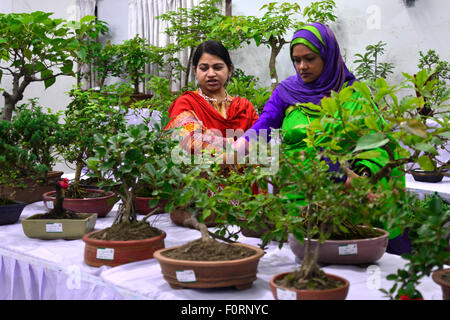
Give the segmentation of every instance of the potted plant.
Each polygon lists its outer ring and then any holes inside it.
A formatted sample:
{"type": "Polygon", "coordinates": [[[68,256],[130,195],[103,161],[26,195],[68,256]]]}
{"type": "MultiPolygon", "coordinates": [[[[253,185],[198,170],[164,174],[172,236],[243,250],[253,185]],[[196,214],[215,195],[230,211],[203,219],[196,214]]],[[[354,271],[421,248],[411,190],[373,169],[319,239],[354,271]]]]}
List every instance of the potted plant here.
{"type": "MultiPolygon", "coordinates": [[[[136,204],[135,199],[139,181],[146,176],[155,177],[174,167],[171,163],[170,152],[174,145],[174,141],[170,139],[171,130],[163,130],[169,121],[168,115],[164,114],[151,130],[147,124],[131,125],[124,130],[113,136],[95,135],[95,156],[88,159],[88,167],[94,174],[103,176],[104,184],[120,183],[120,187],[117,191],[122,201],[119,210],[112,226],[103,230],[88,234],[83,237],[85,244],[85,263],[94,266],[108,265],[115,266],[125,263],[152,258],[154,251],[164,247],[165,232],[150,225],[147,220],[154,214],[163,209],[158,207],[138,221],[136,213],[136,204]]],[[[158,190],[153,191],[156,199],[149,205],[152,207],[156,206],[160,196],[170,194],[172,186],[169,181],[157,180],[158,190]]]]}
{"type": "MultiPolygon", "coordinates": [[[[38,82],[44,83],[46,89],[56,83],[56,78],[63,75],[74,76],[73,67],[73,58],[77,56],[77,51],[80,45],[75,33],[63,19],[51,19],[52,13],[37,11],[30,13],[20,13],[0,14],[0,60],[2,64],[0,68],[0,79],[5,80],[5,76],[10,76],[11,86],[3,91],[5,103],[2,113],[2,119],[11,121],[17,103],[23,99],[25,90],[31,83],[38,82]]],[[[86,24],[90,21],[83,21],[82,24],[86,24]]]]}
{"type": "Polygon", "coordinates": [[[133,38],[125,41],[121,44],[115,45],[115,57],[116,65],[110,75],[126,79],[131,82],[134,89],[133,93],[130,98],[132,103],[133,102],[144,99],[150,99],[152,95],[146,95],[140,92],[140,85],[147,82],[146,77],[148,76],[145,71],[145,66],[149,64],[153,64],[157,66],[163,66],[163,55],[159,52],[158,48],[149,44],[147,40],[137,35],[133,38]]]}
{"type": "Polygon", "coordinates": [[[406,254],[402,256],[407,262],[404,267],[400,269],[394,274],[388,275],[386,279],[394,282],[393,286],[388,290],[384,289],[380,289],[385,295],[391,299],[410,300],[416,299],[420,300],[425,299],[418,288],[422,278],[431,275],[434,281],[438,284],[442,286],[443,300],[450,300],[450,295],[449,291],[450,283],[449,279],[450,269],[444,269],[444,265],[450,260],[449,241],[450,229],[449,225],[450,217],[450,206],[436,194],[426,197],[422,200],[415,198],[410,199],[413,212],[411,219],[405,220],[406,226],[413,231],[410,235],[413,249],[411,254],[406,254]]]}
{"type": "Polygon", "coordinates": [[[14,201],[7,199],[0,198],[0,225],[4,225],[16,223],[18,221],[21,214],[23,210],[27,204],[22,202],[14,201]]]}
{"type": "Polygon", "coordinates": [[[228,240],[209,231],[205,223],[212,212],[210,208],[214,207],[215,199],[212,194],[219,193],[222,187],[217,183],[221,179],[216,179],[218,171],[206,164],[195,166],[193,170],[184,176],[182,187],[177,189],[175,206],[183,207],[191,214],[184,216],[183,225],[199,230],[201,234],[200,238],[180,246],[158,250],[154,255],[160,264],[163,277],[173,289],[190,288],[211,288],[234,287],[240,291],[249,288],[256,279],[258,262],[265,252],[261,249],[247,244],[237,243],[231,243],[215,240],[228,240]]]}
{"type": "Polygon", "coordinates": [[[53,185],[64,173],[60,171],[51,171],[57,160],[56,150],[58,146],[65,143],[65,135],[59,123],[59,113],[45,113],[35,100],[31,100],[30,105],[24,104],[19,107],[12,121],[0,120],[0,197],[25,203],[30,203],[42,200],[42,194],[53,189],[53,185]]]}
{"type": "MultiPolygon", "coordinates": [[[[64,129],[68,137],[68,143],[59,147],[59,152],[66,161],[75,164],[75,176],[68,189],[65,193],[64,207],[76,212],[93,213],[97,213],[99,217],[104,217],[110,212],[113,206],[118,200],[113,192],[109,190],[101,190],[95,187],[86,189],[80,187],[80,181],[82,172],[86,165],[86,160],[94,154],[94,135],[99,134],[107,136],[116,134],[126,126],[125,119],[125,110],[121,109],[117,110],[115,106],[120,105],[118,95],[104,95],[91,89],[87,91],[79,89],[74,89],[69,93],[73,100],[68,106],[65,112],[65,120],[64,129]]],[[[46,205],[55,201],[55,191],[44,193],[43,198],[46,205]]]]}
{"type": "Polygon", "coordinates": [[[76,213],[63,208],[64,194],[63,196],[64,190],[68,188],[68,183],[67,179],[55,183],[56,197],[55,207],[47,213],[35,214],[23,220],[22,221],[22,227],[24,232],[27,237],[47,240],[60,239],[72,240],[73,239],[79,239],[85,234],[93,230],[96,222],[97,214],[93,213],[76,213]]]}

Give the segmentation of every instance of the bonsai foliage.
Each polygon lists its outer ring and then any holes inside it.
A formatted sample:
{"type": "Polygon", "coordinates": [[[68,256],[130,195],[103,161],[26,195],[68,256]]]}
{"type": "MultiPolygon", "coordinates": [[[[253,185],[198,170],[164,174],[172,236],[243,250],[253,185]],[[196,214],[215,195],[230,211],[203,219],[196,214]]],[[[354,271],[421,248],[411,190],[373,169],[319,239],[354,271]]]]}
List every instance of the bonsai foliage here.
{"type": "Polygon", "coordinates": [[[18,102],[23,99],[25,90],[32,82],[43,82],[46,89],[55,83],[57,77],[63,75],[74,76],[73,67],[73,58],[77,56],[80,45],[75,33],[63,19],[51,19],[52,13],[38,12],[22,13],[0,14],[0,63],[0,80],[6,75],[11,77],[12,85],[4,89],[5,106],[1,117],[6,120],[11,120],[13,112],[18,102]]]}
{"type": "MultiPolygon", "coordinates": [[[[114,135],[95,135],[95,155],[88,159],[88,167],[94,174],[99,175],[110,185],[117,183],[122,184],[118,193],[123,203],[113,224],[128,223],[136,223],[135,198],[141,181],[153,188],[153,195],[155,199],[149,204],[153,208],[161,198],[169,198],[173,190],[178,172],[170,156],[171,150],[175,145],[175,141],[170,138],[173,130],[163,130],[169,122],[168,114],[166,113],[153,123],[152,128],[145,124],[131,125],[124,130],[114,135]]],[[[157,208],[142,220],[145,221],[161,208],[157,208]]]]}
{"type": "MultiPolygon", "coordinates": [[[[434,116],[423,117],[419,112],[424,103],[423,98],[418,98],[414,96],[407,96],[400,100],[397,96],[399,90],[415,85],[422,91],[424,80],[428,77],[426,71],[419,72],[416,78],[408,74],[404,73],[406,79],[402,84],[390,86],[382,77],[375,81],[373,94],[366,84],[357,82],[351,87],[344,88],[340,93],[333,92],[330,97],[322,100],[321,105],[322,114],[320,118],[312,122],[309,128],[307,143],[318,150],[323,148],[330,151],[330,158],[334,161],[339,158],[340,163],[348,162],[351,166],[358,159],[370,159],[378,156],[382,153],[387,154],[389,159],[370,179],[373,184],[390,176],[394,169],[409,172],[417,162],[424,171],[434,171],[441,165],[440,169],[449,166],[442,163],[437,157],[440,149],[447,150],[450,131],[449,124],[448,104],[445,100],[437,107],[434,116]],[[351,114],[343,108],[344,103],[356,102],[362,105],[361,109],[351,114]],[[336,130],[323,130],[335,122],[342,123],[336,130]],[[351,150],[344,150],[341,145],[351,145],[351,150]],[[354,95],[355,91],[360,95],[354,95]]],[[[318,107],[310,104],[311,109],[318,107]]]]}
{"type": "Polygon", "coordinates": [[[374,82],[377,78],[381,78],[386,79],[388,75],[393,73],[394,64],[387,62],[380,62],[380,56],[384,55],[386,43],[380,41],[376,44],[372,45],[367,45],[365,54],[354,54],[358,59],[354,60],[353,63],[357,64],[355,71],[359,79],[374,82]]]}
{"type": "Polygon", "coordinates": [[[95,87],[96,81],[99,86],[103,86],[106,77],[111,71],[112,59],[110,47],[112,46],[109,43],[105,45],[98,41],[100,36],[107,34],[109,31],[108,24],[104,21],[96,19],[96,16],[83,16],[80,21],[69,21],[68,24],[74,31],[76,35],[76,38],[80,45],[77,51],[76,60],[78,68],[76,72],[77,80],[77,86],[81,86],[82,82],[86,81],[89,88],[95,87]]]}
{"type": "Polygon", "coordinates": [[[73,100],[66,108],[64,129],[69,138],[68,143],[60,148],[60,152],[66,161],[76,165],[75,172],[75,179],[67,192],[71,198],[82,198],[86,195],[86,191],[79,188],[79,184],[81,176],[82,170],[85,166],[85,160],[94,155],[94,136],[97,134],[108,136],[114,135],[125,128],[126,124],[125,117],[126,110],[121,107],[120,98],[117,94],[104,94],[92,90],[85,91],[78,89],[72,89],[69,94],[73,100]]]}
{"type": "MultiPolygon", "coordinates": [[[[447,82],[450,78],[450,66],[448,62],[441,60],[438,54],[434,50],[430,50],[425,54],[420,51],[420,57],[418,67],[420,69],[425,69],[429,76],[423,84],[423,79],[420,79],[420,85],[422,85],[422,90],[424,97],[425,104],[421,110],[421,114],[426,115],[432,115],[435,111],[435,106],[439,106],[442,102],[447,100],[450,94],[447,82]]],[[[417,91],[417,95],[419,96],[422,94],[417,91]]]]}
{"type": "Polygon", "coordinates": [[[232,35],[240,45],[244,40],[248,43],[252,38],[258,47],[261,45],[268,47],[271,51],[269,62],[269,73],[272,80],[273,78],[273,89],[278,83],[278,75],[276,67],[276,60],[281,50],[285,45],[290,43],[290,40],[286,40],[286,36],[291,36],[291,32],[297,30],[307,23],[314,22],[320,22],[326,24],[336,20],[337,17],[333,14],[335,7],[335,2],[332,0],[315,1],[309,6],[304,8],[303,13],[300,7],[296,2],[292,4],[287,2],[282,3],[272,2],[261,7],[260,9],[265,11],[263,17],[245,16],[236,16],[228,17],[215,27],[213,32],[225,35],[232,35]]]}
{"type": "Polygon", "coordinates": [[[58,122],[60,115],[59,113],[44,112],[41,107],[37,105],[35,100],[31,100],[30,105],[24,104],[19,107],[14,117],[12,122],[5,120],[0,120],[0,184],[4,184],[12,186],[19,186],[23,183],[24,179],[41,179],[45,181],[47,172],[50,171],[56,162],[56,150],[58,146],[65,143],[65,134],[58,122]]]}
{"type": "Polygon", "coordinates": [[[437,194],[430,196],[426,196],[424,200],[410,198],[413,214],[411,219],[405,220],[405,227],[410,228],[409,236],[411,240],[412,249],[412,253],[401,256],[408,261],[404,268],[397,270],[396,274],[391,274],[387,276],[387,280],[394,281],[394,285],[389,290],[383,289],[379,289],[388,297],[392,299],[424,299],[417,287],[423,277],[428,276],[437,269],[442,269],[450,258],[449,244],[448,239],[450,232],[450,227],[448,223],[450,220],[450,206],[437,194]]]}
{"type": "Polygon", "coordinates": [[[227,85],[226,89],[228,93],[233,96],[238,96],[246,98],[252,103],[256,111],[260,114],[271,95],[271,91],[269,87],[256,87],[259,80],[258,78],[250,75],[246,75],[243,71],[239,69],[235,69],[233,73],[232,77],[227,85]]]}
{"type": "Polygon", "coordinates": [[[148,44],[147,40],[136,35],[133,39],[125,40],[122,44],[115,46],[115,55],[116,67],[112,74],[114,76],[124,77],[129,79],[133,84],[135,94],[139,93],[139,87],[140,83],[145,82],[145,66],[149,63],[162,66],[163,62],[163,55],[159,52],[158,48],[148,44]]]}

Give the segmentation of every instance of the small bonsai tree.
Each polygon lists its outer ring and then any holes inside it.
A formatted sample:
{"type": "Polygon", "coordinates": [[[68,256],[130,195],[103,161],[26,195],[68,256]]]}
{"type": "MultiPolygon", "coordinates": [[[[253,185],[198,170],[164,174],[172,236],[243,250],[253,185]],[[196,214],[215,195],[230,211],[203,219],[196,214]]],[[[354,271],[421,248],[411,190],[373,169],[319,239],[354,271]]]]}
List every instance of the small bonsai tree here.
{"type": "Polygon", "coordinates": [[[134,87],[134,94],[140,93],[140,83],[146,83],[146,79],[145,66],[151,63],[158,66],[163,66],[163,54],[161,54],[158,48],[149,44],[147,40],[137,35],[133,38],[125,41],[121,44],[115,46],[115,56],[116,66],[111,73],[112,76],[116,76],[126,78],[131,81],[134,87]]]}
{"type": "Polygon", "coordinates": [[[103,178],[104,184],[109,185],[120,183],[119,195],[122,201],[120,208],[112,226],[99,235],[103,239],[108,239],[110,234],[114,233],[115,229],[130,228],[127,233],[138,237],[142,237],[137,230],[148,228],[147,219],[164,208],[158,207],[140,221],[137,220],[135,205],[136,192],[141,180],[155,187],[154,192],[155,200],[151,200],[150,207],[154,207],[161,198],[168,198],[172,193],[173,181],[165,178],[169,176],[176,177],[177,169],[170,156],[171,150],[176,144],[174,140],[170,139],[173,130],[164,130],[169,121],[168,113],[162,115],[160,119],[154,123],[151,130],[147,124],[131,125],[124,130],[113,136],[96,134],[95,139],[95,155],[87,160],[88,167],[94,174],[103,178]]]}
{"type": "Polygon", "coordinates": [[[0,14],[0,62],[5,62],[0,65],[0,80],[5,76],[11,76],[12,85],[4,90],[5,105],[2,114],[2,119],[10,121],[17,103],[23,99],[26,88],[33,82],[43,82],[46,89],[56,83],[56,78],[63,75],[74,76],[73,65],[73,60],[80,48],[80,44],[73,29],[67,25],[65,19],[51,19],[52,13],[37,11],[30,13],[22,13],[0,14]]]}
{"type": "Polygon", "coordinates": [[[41,106],[38,106],[36,100],[32,99],[29,104],[23,104],[17,108],[17,112],[14,116],[12,122],[5,120],[0,120],[0,184],[11,186],[23,186],[26,179],[37,179],[46,183],[46,176],[47,172],[51,171],[57,160],[57,147],[65,144],[66,136],[64,131],[59,123],[60,113],[44,112],[41,106]]]}
{"type": "Polygon", "coordinates": [[[79,187],[82,171],[86,167],[85,160],[94,155],[94,136],[97,134],[108,136],[115,135],[126,127],[125,114],[127,109],[121,106],[119,95],[113,93],[113,88],[109,88],[109,94],[103,94],[103,92],[97,92],[91,89],[87,91],[76,88],[71,90],[69,94],[73,100],[66,108],[64,129],[69,137],[67,144],[59,148],[60,153],[67,162],[75,164],[75,177],[73,182],[67,192],[67,197],[74,198],[84,198],[88,195],[85,190],[79,187]]]}
{"type": "Polygon", "coordinates": [[[402,257],[408,261],[404,268],[399,269],[395,274],[391,274],[387,276],[387,280],[394,281],[394,285],[388,290],[384,289],[379,290],[391,299],[399,299],[403,300],[424,298],[418,289],[421,279],[426,276],[430,276],[432,272],[443,267],[450,260],[449,241],[450,227],[448,223],[450,220],[450,206],[437,194],[430,196],[426,196],[424,200],[410,198],[410,206],[413,213],[412,218],[405,221],[405,227],[411,228],[410,236],[413,249],[411,254],[404,254],[402,257]]]}
{"type": "Polygon", "coordinates": [[[382,78],[386,79],[388,75],[393,73],[394,64],[387,62],[380,62],[380,57],[384,54],[385,50],[386,43],[380,41],[376,44],[366,46],[366,52],[363,54],[355,54],[356,60],[352,61],[357,65],[355,69],[356,74],[360,80],[364,80],[374,82],[378,78],[382,78]]]}

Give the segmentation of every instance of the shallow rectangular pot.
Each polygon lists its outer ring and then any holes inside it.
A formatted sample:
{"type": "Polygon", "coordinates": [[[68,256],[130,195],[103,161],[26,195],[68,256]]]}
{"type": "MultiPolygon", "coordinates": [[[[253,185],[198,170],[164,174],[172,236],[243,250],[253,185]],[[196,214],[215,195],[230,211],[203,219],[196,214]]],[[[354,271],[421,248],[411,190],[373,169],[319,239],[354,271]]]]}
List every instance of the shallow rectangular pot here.
{"type": "Polygon", "coordinates": [[[23,231],[27,237],[47,240],[60,239],[72,240],[75,239],[81,239],[83,235],[93,230],[97,219],[97,214],[87,213],[78,214],[84,218],[79,220],[65,219],[33,219],[33,217],[41,216],[43,214],[37,214],[23,220],[22,223],[23,231]]]}

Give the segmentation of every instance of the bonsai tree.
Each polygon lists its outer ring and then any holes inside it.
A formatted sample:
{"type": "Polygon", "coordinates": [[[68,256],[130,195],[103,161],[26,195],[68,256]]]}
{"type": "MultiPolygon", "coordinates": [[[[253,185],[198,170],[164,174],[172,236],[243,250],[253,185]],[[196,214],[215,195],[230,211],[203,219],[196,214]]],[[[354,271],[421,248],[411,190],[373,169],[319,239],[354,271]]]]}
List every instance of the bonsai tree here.
{"type": "Polygon", "coordinates": [[[376,44],[366,46],[366,52],[363,54],[355,54],[356,60],[352,61],[357,65],[355,69],[356,74],[360,80],[364,80],[373,82],[378,78],[382,78],[386,79],[388,75],[393,73],[392,69],[394,68],[393,64],[388,62],[379,62],[380,56],[384,54],[385,50],[386,43],[380,41],[376,44]]]}
{"type": "Polygon", "coordinates": [[[126,124],[125,117],[126,110],[120,102],[120,97],[116,94],[111,93],[106,95],[101,92],[96,92],[92,89],[85,91],[75,87],[69,93],[73,100],[66,108],[64,129],[69,137],[67,144],[60,147],[60,153],[67,162],[75,164],[75,177],[70,187],[67,191],[67,196],[71,198],[84,198],[88,195],[85,190],[79,187],[82,171],[86,166],[85,161],[94,154],[94,136],[98,134],[106,136],[111,136],[116,134],[125,128],[126,124]]]}
{"type": "Polygon", "coordinates": [[[129,234],[133,234],[133,230],[144,229],[148,226],[146,222],[149,217],[162,210],[159,206],[140,221],[137,220],[135,204],[136,193],[139,187],[139,182],[144,181],[155,188],[153,192],[155,199],[151,201],[150,207],[155,207],[160,198],[169,198],[173,188],[173,180],[164,179],[169,176],[176,177],[177,169],[170,157],[171,150],[175,145],[175,141],[170,138],[173,130],[163,130],[169,122],[168,114],[164,113],[151,130],[147,124],[131,125],[114,136],[95,134],[95,155],[87,160],[88,167],[96,176],[100,175],[105,185],[120,183],[118,194],[122,201],[120,208],[112,226],[104,231],[101,239],[105,239],[115,230],[125,228],[129,234]]]}
{"type": "Polygon", "coordinates": [[[310,6],[304,8],[303,12],[297,3],[282,3],[272,2],[261,7],[265,12],[262,17],[246,16],[237,16],[228,17],[214,27],[213,34],[229,36],[227,35],[233,35],[239,45],[245,41],[249,44],[250,38],[254,40],[257,46],[264,45],[268,47],[271,51],[269,62],[269,74],[272,80],[272,88],[276,87],[279,81],[276,66],[276,60],[281,50],[285,45],[290,43],[290,40],[286,40],[286,35],[293,30],[297,30],[301,27],[310,22],[319,22],[327,24],[337,19],[333,12],[335,8],[335,2],[332,0],[314,1],[310,6]],[[303,19],[299,18],[303,14],[303,19]]]}
{"type": "MultiPolygon", "coordinates": [[[[415,86],[417,96],[423,96],[425,104],[420,111],[421,114],[425,116],[434,114],[436,107],[440,105],[448,99],[449,93],[447,82],[450,78],[450,69],[448,61],[442,61],[437,53],[433,50],[429,50],[425,55],[422,51],[419,52],[420,56],[418,67],[420,69],[426,69],[428,76],[425,80],[423,77],[424,73],[422,73],[420,79],[416,79],[418,83],[415,86]],[[422,92],[419,93],[418,86],[421,86],[422,92]]],[[[416,74],[416,78],[420,75],[416,74]]]]}
{"type": "Polygon", "coordinates": [[[115,46],[115,57],[116,65],[110,75],[126,78],[131,81],[134,87],[134,94],[138,94],[140,89],[140,83],[146,83],[145,76],[146,78],[145,67],[146,65],[151,63],[159,66],[163,66],[163,56],[159,51],[157,47],[148,44],[147,40],[136,35],[133,39],[126,40],[121,44],[115,46]]]}
{"type": "Polygon", "coordinates": [[[66,137],[59,123],[60,113],[44,112],[42,107],[37,105],[36,99],[32,99],[29,104],[22,104],[17,110],[12,122],[5,120],[0,120],[0,184],[11,186],[23,186],[26,179],[36,179],[46,182],[46,174],[50,171],[57,161],[56,148],[65,143],[66,137]]]}
{"type": "Polygon", "coordinates": [[[412,253],[401,256],[408,261],[404,268],[397,270],[396,274],[391,274],[387,276],[387,280],[394,281],[394,285],[388,290],[384,289],[380,289],[385,295],[391,299],[409,300],[410,299],[423,299],[423,296],[417,288],[422,278],[426,276],[430,276],[432,272],[443,267],[450,260],[449,241],[450,227],[448,224],[450,217],[450,207],[439,195],[435,194],[431,196],[426,196],[424,200],[410,197],[411,207],[413,211],[412,219],[405,220],[406,226],[411,229],[410,236],[412,244],[412,253]]]}
{"type": "MultiPolygon", "coordinates": [[[[0,14],[0,62],[4,62],[0,65],[0,80],[6,76],[11,77],[12,85],[4,89],[3,93],[5,104],[1,119],[11,120],[16,104],[23,99],[26,88],[33,82],[43,82],[46,89],[56,83],[56,78],[63,75],[74,76],[73,65],[73,60],[80,48],[80,44],[74,32],[63,19],[51,19],[52,13],[37,11],[30,13],[22,13],[0,14]]],[[[84,20],[81,24],[89,22],[84,20]]]]}

